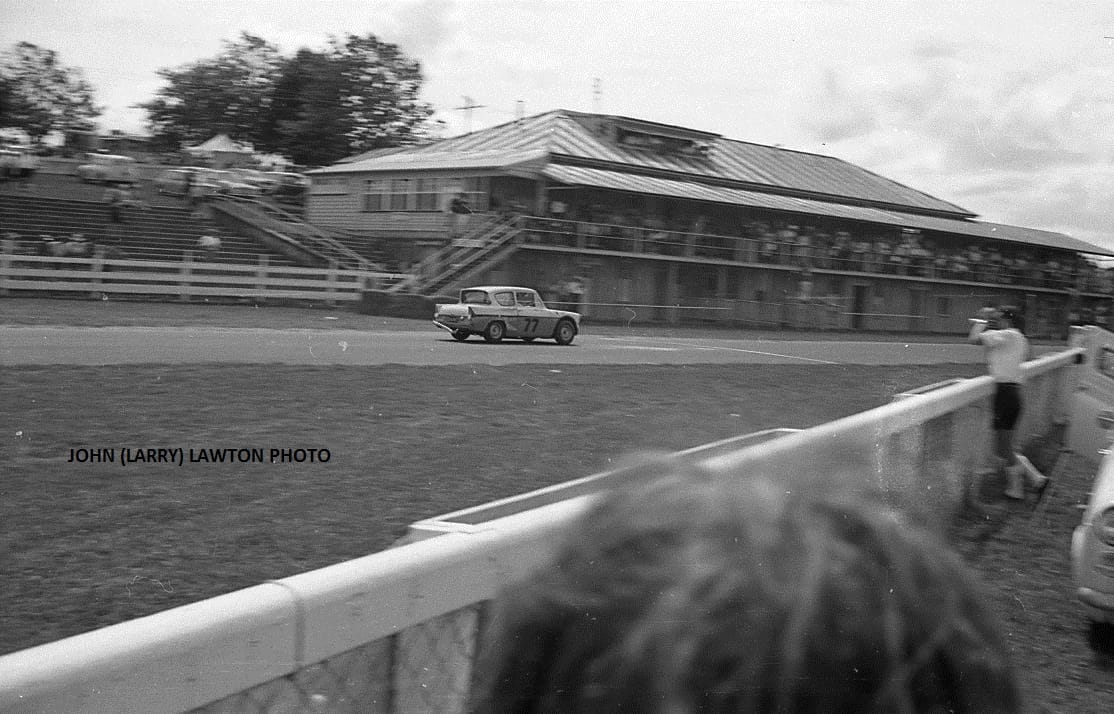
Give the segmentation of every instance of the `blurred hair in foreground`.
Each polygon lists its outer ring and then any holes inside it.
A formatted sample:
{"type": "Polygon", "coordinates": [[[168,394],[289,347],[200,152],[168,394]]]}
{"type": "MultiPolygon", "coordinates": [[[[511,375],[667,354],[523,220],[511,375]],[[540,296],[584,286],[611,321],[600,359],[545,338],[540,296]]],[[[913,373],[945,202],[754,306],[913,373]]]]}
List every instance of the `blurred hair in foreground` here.
{"type": "Polygon", "coordinates": [[[718,474],[676,459],[655,457],[634,468],[637,477],[599,499],[570,532],[552,563],[499,597],[479,660],[472,711],[507,713],[634,712],[1011,712],[1019,710],[1019,695],[1006,645],[973,574],[932,528],[896,508],[855,474],[828,473],[823,480],[773,474],[718,474]]]}

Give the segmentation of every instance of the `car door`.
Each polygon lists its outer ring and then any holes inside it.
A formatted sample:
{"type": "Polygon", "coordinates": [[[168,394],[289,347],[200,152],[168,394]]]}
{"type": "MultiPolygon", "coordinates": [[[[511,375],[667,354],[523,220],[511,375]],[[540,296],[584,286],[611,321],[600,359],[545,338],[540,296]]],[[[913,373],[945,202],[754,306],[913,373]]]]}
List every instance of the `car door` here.
{"type": "Polygon", "coordinates": [[[555,328],[556,316],[549,310],[541,306],[541,302],[535,291],[517,291],[515,295],[517,308],[517,319],[520,325],[520,336],[546,337],[551,336],[555,328]]]}
{"type": "Polygon", "coordinates": [[[492,306],[498,318],[502,320],[507,327],[507,336],[517,336],[521,333],[522,325],[519,319],[518,312],[516,305],[514,291],[495,291],[492,296],[493,302],[492,306]]]}

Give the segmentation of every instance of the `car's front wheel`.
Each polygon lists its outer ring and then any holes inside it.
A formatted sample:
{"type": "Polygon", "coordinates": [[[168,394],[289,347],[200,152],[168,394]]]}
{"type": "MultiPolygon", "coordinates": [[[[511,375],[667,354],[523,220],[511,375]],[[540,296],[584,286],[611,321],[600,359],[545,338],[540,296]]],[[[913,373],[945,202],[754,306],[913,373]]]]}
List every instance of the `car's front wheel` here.
{"type": "Polygon", "coordinates": [[[458,329],[451,332],[453,338],[458,341],[464,341],[468,339],[471,334],[468,330],[458,329]]]}
{"type": "Polygon", "coordinates": [[[576,335],[576,329],[572,321],[566,319],[560,321],[556,327],[554,334],[555,341],[560,345],[567,345],[572,343],[576,335]]]}
{"type": "Polygon", "coordinates": [[[502,341],[506,333],[506,328],[503,322],[497,321],[493,321],[486,326],[483,335],[486,342],[493,343],[497,343],[502,341]]]}

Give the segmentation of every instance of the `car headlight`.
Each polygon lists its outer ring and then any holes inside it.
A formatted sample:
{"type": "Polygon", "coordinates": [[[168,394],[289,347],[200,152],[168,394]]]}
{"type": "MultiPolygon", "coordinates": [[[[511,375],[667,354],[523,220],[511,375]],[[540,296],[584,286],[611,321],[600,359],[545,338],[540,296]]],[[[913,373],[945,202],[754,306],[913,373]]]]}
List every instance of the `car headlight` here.
{"type": "Polygon", "coordinates": [[[1098,538],[1104,543],[1108,545],[1114,545],[1114,505],[1103,510],[1094,521],[1093,527],[1098,538]]]}

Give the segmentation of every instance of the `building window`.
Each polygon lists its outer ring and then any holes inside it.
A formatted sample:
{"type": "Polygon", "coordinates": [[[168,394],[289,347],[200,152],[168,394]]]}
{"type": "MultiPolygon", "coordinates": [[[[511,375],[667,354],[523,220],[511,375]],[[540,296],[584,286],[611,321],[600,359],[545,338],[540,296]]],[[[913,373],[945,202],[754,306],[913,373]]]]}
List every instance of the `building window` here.
{"type": "Polygon", "coordinates": [[[432,178],[419,178],[414,182],[415,186],[415,210],[422,211],[436,211],[441,209],[441,188],[443,183],[440,179],[432,178]]]}
{"type": "Polygon", "coordinates": [[[311,180],[310,189],[310,193],[317,195],[334,195],[347,193],[347,179],[343,178],[321,178],[314,176],[311,180]]]}
{"type": "Polygon", "coordinates": [[[412,178],[373,179],[364,181],[363,210],[368,212],[383,211],[438,211],[447,210],[449,200],[458,193],[463,192],[473,211],[487,211],[489,204],[490,177],[442,178],[427,177],[423,178],[412,178]]]}
{"type": "Polygon", "coordinates": [[[946,296],[941,296],[936,298],[936,311],[938,316],[945,317],[950,317],[951,313],[950,298],[946,296]]]}
{"type": "Polygon", "coordinates": [[[389,208],[393,211],[407,211],[411,180],[407,179],[392,179],[390,183],[389,208]]]}
{"type": "Polygon", "coordinates": [[[386,192],[386,182],[379,180],[368,180],[364,182],[363,210],[369,212],[385,210],[384,199],[384,195],[386,192]]]}
{"type": "Polygon", "coordinates": [[[472,211],[484,211],[488,210],[488,197],[490,182],[489,177],[467,177],[457,181],[457,188],[464,193],[472,211]]]}

